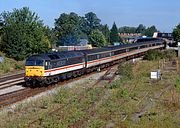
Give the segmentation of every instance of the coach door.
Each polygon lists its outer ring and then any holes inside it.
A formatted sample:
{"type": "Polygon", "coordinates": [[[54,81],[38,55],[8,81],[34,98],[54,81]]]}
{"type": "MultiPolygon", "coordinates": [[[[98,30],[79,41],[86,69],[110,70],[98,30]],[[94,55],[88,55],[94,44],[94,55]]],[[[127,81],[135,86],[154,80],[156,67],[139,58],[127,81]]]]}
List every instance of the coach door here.
{"type": "Polygon", "coordinates": [[[51,61],[47,60],[49,61],[45,61],[45,70],[52,69],[51,61]]]}

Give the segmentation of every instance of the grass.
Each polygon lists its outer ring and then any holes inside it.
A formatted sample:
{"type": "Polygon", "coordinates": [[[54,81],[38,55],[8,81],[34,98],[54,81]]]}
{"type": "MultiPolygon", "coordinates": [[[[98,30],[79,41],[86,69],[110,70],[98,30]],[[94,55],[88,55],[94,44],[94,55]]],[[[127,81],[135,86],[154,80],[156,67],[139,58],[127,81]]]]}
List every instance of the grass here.
{"type": "Polygon", "coordinates": [[[92,84],[96,81],[92,79],[89,80],[70,88],[62,87],[56,94],[50,95],[29,103],[21,105],[11,112],[5,113],[0,113],[0,127],[57,127],[66,128],[71,126],[86,127],[90,128],[111,127],[122,127],[139,128],[143,127],[172,128],[180,126],[180,114],[179,107],[180,109],[179,101],[180,93],[176,90],[178,90],[179,86],[178,72],[163,72],[163,79],[158,81],[153,81],[149,78],[150,76],[150,71],[158,70],[158,61],[145,61],[143,60],[132,66],[133,77],[129,78],[123,78],[123,76],[118,79],[111,84],[104,87],[97,87],[89,90],[87,84],[92,84]],[[155,104],[154,106],[149,108],[145,113],[139,120],[139,122],[135,122],[132,120],[133,114],[141,111],[151,100],[152,99],[155,104]],[[153,99],[153,97],[161,92],[167,85],[172,85],[171,89],[163,93],[163,95],[158,99],[153,99]],[[177,87],[173,86],[176,84],[178,85],[177,87]]]}
{"type": "MultiPolygon", "coordinates": [[[[24,61],[16,61],[16,60],[5,57],[4,56],[4,60],[3,63],[0,63],[0,76],[6,73],[9,73],[16,72],[16,71],[24,69],[24,61]]],[[[1,53],[0,55],[1,57],[1,53]]]]}

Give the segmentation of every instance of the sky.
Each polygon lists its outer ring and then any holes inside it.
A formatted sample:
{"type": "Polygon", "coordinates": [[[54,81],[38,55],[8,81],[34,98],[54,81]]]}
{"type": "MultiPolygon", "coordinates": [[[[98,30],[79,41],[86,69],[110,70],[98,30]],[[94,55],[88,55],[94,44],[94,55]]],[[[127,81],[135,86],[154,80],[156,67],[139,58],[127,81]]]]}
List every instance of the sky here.
{"type": "Polygon", "coordinates": [[[154,25],[162,32],[172,32],[173,28],[180,23],[180,0],[42,0],[0,0],[0,13],[4,11],[11,11],[15,8],[19,9],[25,6],[30,8],[30,10],[37,13],[41,20],[43,20],[45,25],[52,27],[54,27],[54,23],[57,18],[63,13],[67,13],[74,12],[81,16],[89,12],[94,12],[101,21],[102,24],[107,24],[111,28],[114,21],[118,27],[127,26],[137,27],[140,23],[148,27],[154,25]]]}

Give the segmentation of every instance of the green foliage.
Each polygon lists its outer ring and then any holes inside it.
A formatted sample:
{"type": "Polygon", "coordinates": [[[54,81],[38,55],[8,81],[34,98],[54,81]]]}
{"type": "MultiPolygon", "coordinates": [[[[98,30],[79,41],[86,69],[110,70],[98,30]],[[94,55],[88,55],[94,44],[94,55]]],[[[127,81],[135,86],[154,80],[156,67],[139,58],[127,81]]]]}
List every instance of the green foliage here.
{"type": "Polygon", "coordinates": [[[101,121],[103,120],[97,119],[95,120],[94,120],[91,122],[90,123],[88,127],[89,128],[101,128],[104,124],[106,122],[101,121]]]}
{"type": "Polygon", "coordinates": [[[61,89],[61,91],[60,89],[58,93],[54,95],[54,97],[53,101],[56,103],[65,103],[67,100],[68,94],[66,89],[61,89]]]}
{"type": "Polygon", "coordinates": [[[132,64],[126,63],[121,63],[120,65],[119,63],[118,69],[118,73],[124,77],[125,78],[132,79],[133,77],[133,68],[132,64]]]}
{"type": "Polygon", "coordinates": [[[157,50],[150,50],[145,54],[144,59],[149,60],[155,60],[164,59],[162,58],[166,59],[170,59],[170,60],[175,58],[176,56],[176,52],[173,50],[167,50],[163,51],[157,50]]]}
{"type": "Polygon", "coordinates": [[[101,20],[99,19],[95,13],[91,12],[88,13],[84,15],[86,16],[84,17],[86,25],[85,24],[86,32],[85,32],[88,36],[90,34],[92,30],[99,29],[101,20]]]}
{"type": "Polygon", "coordinates": [[[176,42],[180,42],[180,24],[178,24],[173,30],[173,35],[174,39],[176,42]]]}
{"type": "Polygon", "coordinates": [[[119,36],[118,30],[116,25],[115,22],[114,22],[112,27],[110,31],[110,40],[111,44],[114,42],[121,42],[122,41],[120,37],[119,36]]]}
{"type": "Polygon", "coordinates": [[[47,52],[49,49],[50,43],[48,39],[43,30],[43,24],[41,20],[39,20],[39,17],[33,12],[28,9],[30,8],[24,7],[21,9],[14,9],[13,12],[5,12],[1,13],[1,20],[3,21],[4,25],[3,29],[4,31],[2,38],[1,50],[6,53],[9,57],[15,58],[17,60],[23,60],[27,57],[31,55],[36,53],[40,53],[47,52]]]}
{"type": "Polygon", "coordinates": [[[150,27],[149,27],[146,29],[145,30],[143,33],[145,35],[149,37],[152,37],[155,31],[156,33],[157,31],[157,30],[155,26],[154,25],[150,27]]]}
{"type": "Polygon", "coordinates": [[[177,55],[175,51],[176,50],[166,50],[162,52],[163,57],[166,59],[172,60],[173,59],[176,57],[177,57],[177,55]]]}
{"type": "Polygon", "coordinates": [[[161,51],[157,50],[150,50],[145,54],[144,59],[149,60],[158,60],[163,58],[163,53],[162,55],[161,51]]]}
{"type": "Polygon", "coordinates": [[[107,24],[105,25],[100,25],[99,31],[100,30],[102,32],[105,37],[107,42],[109,43],[110,41],[110,31],[108,25],[107,24]]]}
{"type": "Polygon", "coordinates": [[[93,46],[96,47],[102,47],[107,45],[106,39],[105,38],[103,34],[102,35],[102,31],[101,33],[98,29],[94,30],[93,30],[90,35],[90,41],[91,41],[93,46]]]}
{"type": "Polygon", "coordinates": [[[120,88],[123,84],[124,83],[123,79],[119,79],[110,84],[105,87],[108,87],[110,89],[120,88]]]}
{"type": "Polygon", "coordinates": [[[57,37],[57,45],[75,45],[79,44],[80,39],[88,39],[90,44],[94,45],[92,46],[100,47],[104,46],[104,42],[105,44],[109,39],[109,29],[107,25],[104,25],[100,24],[101,20],[97,17],[95,13],[91,12],[87,13],[84,17],[79,16],[75,13],[71,12],[73,13],[68,14],[62,13],[59,18],[55,19],[55,29],[54,29],[56,37],[57,37]],[[95,37],[100,37],[100,39],[99,39],[95,37]],[[96,42],[99,41],[101,42],[96,42]]]}
{"type": "Polygon", "coordinates": [[[82,21],[80,17],[75,13],[71,12],[73,13],[68,14],[64,13],[60,15],[58,19],[55,19],[55,29],[56,35],[58,39],[57,45],[74,45],[78,43],[80,37],[79,36],[81,32],[80,27],[80,25],[82,21]]]}
{"type": "Polygon", "coordinates": [[[120,88],[118,91],[117,96],[118,94],[118,98],[120,95],[120,98],[122,98],[126,100],[129,99],[130,95],[128,90],[124,88],[120,88]]]}
{"type": "Polygon", "coordinates": [[[175,82],[175,85],[176,91],[180,93],[180,78],[177,78],[175,82]]]}
{"type": "Polygon", "coordinates": [[[138,28],[134,27],[122,26],[124,27],[120,27],[119,29],[119,33],[136,33],[136,29],[138,28]]]}
{"type": "Polygon", "coordinates": [[[143,24],[141,24],[137,27],[136,32],[137,33],[142,33],[140,34],[144,33],[144,32],[146,28],[143,24]]]}
{"type": "Polygon", "coordinates": [[[147,29],[145,28],[147,27],[142,24],[141,24],[137,27],[127,27],[129,26],[120,27],[119,30],[120,33],[141,33],[143,35],[147,35],[145,36],[152,37],[155,31],[156,33],[157,31],[157,30],[155,26],[154,25],[147,28],[147,29]]]}
{"type": "Polygon", "coordinates": [[[12,59],[6,58],[5,56],[4,61],[3,63],[0,63],[0,75],[5,74],[3,73],[7,73],[11,71],[12,71],[12,72],[16,70],[22,70],[24,67],[24,62],[22,61],[16,61],[12,59]]]}

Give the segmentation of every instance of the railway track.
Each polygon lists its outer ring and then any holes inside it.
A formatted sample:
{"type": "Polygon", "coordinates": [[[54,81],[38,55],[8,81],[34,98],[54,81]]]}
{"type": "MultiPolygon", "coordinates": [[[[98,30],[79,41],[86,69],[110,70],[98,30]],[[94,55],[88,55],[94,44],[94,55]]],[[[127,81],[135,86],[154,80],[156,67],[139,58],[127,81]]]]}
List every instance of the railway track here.
{"type": "MultiPolygon", "coordinates": [[[[20,88],[19,90],[11,91],[13,92],[3,93],[1,95],[1,91],[0,94],[0,108],[3,108],[7,106],[11,105],[15,103],[23,100],[29,97],[31,97],[46,91],[49,90],[50,90],[59,86],[61,86],[71,82],[74,81],[81,79],[96,73],[97,72],[91,72],[93,73],[83,75],[83,76],[78,77],[67,80],[64,81],[59,84],[54,85],[50,86],[52,85],[46,87],[34,88],[20,88]]],[[[8,87],[15,86],[15,82],[20,83],[21,87],[23,85],[23,81],[22,78],[17,78],[17,77],[22,77],[22,74],[20,75],[20,74],[13,77],[10,78],[16,78],[18,79],[16,79],[12,80],[14,79],[8,81],[4,81],[8,79],[7,77],[3,78],[4,79],[0,81],[3,81],[1,85],[0,86],[0,91],[7,88],[8,90],[8,87]]],[[[93,87],[97,85],[102,79],[102,76],[100,81],[99,79],[97,83],[93,85],[93,87]]],[[[110,68],[111,69],[111,67],[107,69],[101,70],[103,71],[107,70],[108,72],[110,68]]],[[[111,74],[106,72],[106,75],[109,74],[107,75],[111,74]]],[[[90,90],[92,87],[89,88],[89,89],[90,90]]],[[[105,78],[104,76],[103,78],[105,78]]]]}
{"type": "Polygon", "coordinates": [[[6,82],[7,81],[19,78],[23,78],[24,76],[24,72],[20,73],[12,75],[11,75],[0,77],[0,87],[1,85],[1,84],[6,82]]]}
{"type": "MultiPolygon", "coordinates": [[[[78,100],[79,103],[83,101],[86,97],[85,95],[91,90],[96,87],[104,87],[99,85],[102,85],[102,82],[105,82],[110,84],[113,80],[115,77],[115,73],[114,71],[117,67],[117,65],[116,65],[111,67],[107,69],[106,68],[105,74],[98,79],[95,83],[90,85],[87,88],[86,86],[86,91],[84,92],[85,91],[79,92],[77,92],[79,96],[77,100],[78,100]],[[112,70],[113,74],[111,72],[112,70]],[[109,79],[104,79],[107,78],[109,79]],[[110,75],[111,73],[111,77],[110,75]]],[[[66,104],[63,105],[47,113],[48,116],[51,116],[55,114],[56,112],[57,114],[59,110],[61,110],[66,107],[66,104]]],[[[36,123],[41,121],[42,120],[38,117],[39,118],[35,117],[34,120],[28,123],[29,124],[28,127],[31,127],[32,124],[36,123]]],[[[86,118],[85,119],[81,119],[77,122],[76,122],[72,125],[68,127],[75,127],[80,124],[86,120],[88,119],[86,118]]],[[[94,108],[92,107],[97,105],[98,104],[94,103],[92,104],[87,108],[83,111],[92,111],[91,108],[94,108]]],[[[98,93],[98,97],[103,97],[106,93],[107,92],[103,91],[99,94],[98,93]]],[[[71,99],[69,99],[69,102],[68,100],[67,104],[71,104],[71,99]]],[[[102,100],[102,98],[98,98],[98,101],[95,102],[98,102],[100,100],[102,100]]]]}

